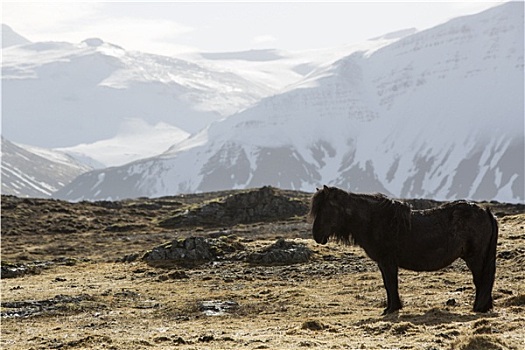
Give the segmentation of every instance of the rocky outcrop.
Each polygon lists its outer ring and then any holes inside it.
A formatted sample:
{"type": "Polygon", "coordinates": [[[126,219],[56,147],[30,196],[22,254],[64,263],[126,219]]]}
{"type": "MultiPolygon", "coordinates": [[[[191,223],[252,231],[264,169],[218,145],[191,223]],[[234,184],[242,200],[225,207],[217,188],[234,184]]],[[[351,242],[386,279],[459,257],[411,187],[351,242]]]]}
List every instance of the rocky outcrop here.
{"type": "Polygon", "coordinates": [[[302,216],[306,214],[308,210],[308,205],[303,201],[286,196],[280,190],[266,186],[258,189],[242,192],[217,200],[209,202],[190,210],[186,210],[178,213],[173,216],[160,221],[159,225],[163,227],[175,228],[185,226],[193,226],[220,227],[231,226],[237,224],[243,224],[281,220],[296,216],[302,216]]]}
{"type": "Polygon", "coordinates": [[[259,251],[249,253],[246,257],[246,261],[253,264],[274,265],[284,265],[308,262],[313,253],[310,249],[303,244],[292,242],[294,241],[287,241],[282,238],[280,238],[273,244],[259,251]]]}
{"type": "Polygon", "coordinates": [[[185,239],[177,239],[154,248],[143,255],[143,260],[147,263],[153,266],[159,266],[168,267],[174,265],[192,266],[212,261],[219,260],[227,255],[245,249],[241,243],[235,242],[227,237],[214,238],[196,237],[189,237],[185,239]]]}
{"type": "Polygon", "coordinates": [[[313,253],[306,245],[292,241],[287,241],[281,237],[274,243],[257,251],[251,251],[241,243],[238,242],[235,236],[223,236],[218,238],[196,237],[189,237],[185,239],[177,239],[154,248],[143,256],[143,260],[150,265],[156,267],[162,267],[185,266],[189,267],[209,262],[220,260],[232,260],[245,261],[251,264],[258,265],[285,265],[308,262],[313,253]]]}

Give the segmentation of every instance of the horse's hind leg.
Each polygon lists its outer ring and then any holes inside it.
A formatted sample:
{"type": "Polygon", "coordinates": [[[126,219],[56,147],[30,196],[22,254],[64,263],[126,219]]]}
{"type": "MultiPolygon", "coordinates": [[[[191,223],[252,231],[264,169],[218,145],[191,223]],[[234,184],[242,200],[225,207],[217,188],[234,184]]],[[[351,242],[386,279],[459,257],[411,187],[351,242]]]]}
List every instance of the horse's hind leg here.
{"type": "Polygon", "coordinates": [[[473,258],[465,259],[467,265],[472,272],[476,291],[476,295],[473,310],[476,312],[486,312],[493,307],[492,290],[495,277],[495,259],[488,261],[483,261],[483,259],[477,257],[473,258]]]}
{"type": "Polygon", "coordinates": [[[476,298],[474,304],[474,311],[479,312],[486,312],[493,307],[492,290],[494,284],[496,268],[496,253],[498,234],[498,227],[497,222],[488,209],[487,211],[490,221],[491,229],[490,233],[486,235],[488,239],[483,247],[476,250],[476,252],[467,258],[464,258],[473,275],[474,283],[476,287],[476,298]]]}
{"type": "Polygon", "coordinates": [[[380,263],[379,266],[382,275],[383,281],[387,294],[387,308],[384,310],[383,315],[387,314],[392,313],[402,308],[398,290],[398,265],[391,263],[392,264],[380,263]]]}

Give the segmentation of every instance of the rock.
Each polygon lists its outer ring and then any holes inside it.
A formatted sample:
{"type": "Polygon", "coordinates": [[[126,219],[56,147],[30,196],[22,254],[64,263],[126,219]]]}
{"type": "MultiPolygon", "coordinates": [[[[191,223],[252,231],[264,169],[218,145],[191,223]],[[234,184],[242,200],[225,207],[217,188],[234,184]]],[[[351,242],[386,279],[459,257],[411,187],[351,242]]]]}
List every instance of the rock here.
{"type": "Polygon", "coordinates": [[[140,254],[138,253],[134,253],[126,255],[120,259],[117,259],[116,262],[123,262],[130,263],[136,261],[140,256],[140,254]]]}
{"type": "Polygon", "coordinates": [[[40,315],[51,314],[60,310],[65,310],[68,304],[80,305],[81,302],[94,300],[92,296],[87,294],[82,294],[77,296],[58,295],[53,298],[44,300],[12,301],[14,302],[6,301],[2,301],[2,312],[0,312],[0,317],[5,318],[16,318],[21,317],[25,318],[40,315]]]}
{"type": "Polygon", "coordinates": [[[37,261],[25,263],[15,263],[1,262],[1,271],[0,275],[1,279],[21,277],[27,275],[34,275],[39,274],[45,269],[58,265],[73,266],[77,263],[77,259],[71,258],[60,257],[55,259],[51,261],[37,261]]]}
{"type": "Polygon", "coordinates": [[[328,327],[321,322],[317,320],[308,320],[310,321],[304,321],[300,328],[306,330],[319,331],[324,329],[328,327]]]}
{"type": "Polygon", "coordinates": [[[453,298],[449,299],[448,299],[446,303],[447,306],[457,306],[457,301],[453,298]]]}
{"type": "Polygon", "coordinates": [[[164,336],[158,336],[160,337],[155,337],[153,340],[154,342],[158,344],[159,343],[170,341],[171,341],[171,338],[164,336]]]}
{"type": "Polygon", "coordinates": [[[185,226],[196,226],[217,227],[232,226],[238,224],[243,224],[281,220],[296,216],[305,216],[308,210],[308,205],[300,200],[288,197],[280,190],[270,187],[263,187],[256,190],[252,190],[231,195],[218,200],[211,201],[193,209],[181,211],[175,215],[160,221],[159,226],[164,227],[173,228],[185,226]]]}
{"type": "Polygon", "coordinates": [[[313,253],[309,248],[302,244],[284,240],[285,239],[280,238],[273,244],[261,250],[261,251],[249,253],[246,257],[246,261],[247,261],[253,264],[276,265],[284,265],[307,262],[313,253]]]}
{"type": "Polygon", "coordinates": [[[157,280],[162,282],[163,281],[172,280],[189,279],[189,276],[183,271],[177,271],[179,270],[164,274],[157,277],[157,280]]]}
{"type": "Polygon", "coordinates": [[[227,255],[244,249],[242,244],[234,241],[230,238],[226,237],[215,238],[193,237],[189,237],[185,239],[178,239],[164,244],[153,249],[145,254],[142,259],[149,264],[156,266],[167,266],[175,264],[180,265],[196,265],[207,262],[218,260],[225,257],[227,255]]]}
{"type": "Polygon", "coordinates": [[[41,268],[34,266],[30,266],[22,264],[14,264],[2,263],[1,269],[1,273],[0,275],[2,279],[11,278],[15,278],[23,276],[27,274],[38,274],[41,272],[41,268]]]}
{"type": "Polygon", "coordinates": [[[210,342],[214,340],[214,336],[212,335],[204,335],[198,338],[199,343],[200,342],[210,342]]]}
{"type": "Polygon", "coordinates": [[[237,302],[230,300],[223,301],[221,300],[211,300],[209,301],[202,301],[199,306],[199,310],[207,316],[221,316],[234,311],[239,308],[239,304],[237,302]]]}

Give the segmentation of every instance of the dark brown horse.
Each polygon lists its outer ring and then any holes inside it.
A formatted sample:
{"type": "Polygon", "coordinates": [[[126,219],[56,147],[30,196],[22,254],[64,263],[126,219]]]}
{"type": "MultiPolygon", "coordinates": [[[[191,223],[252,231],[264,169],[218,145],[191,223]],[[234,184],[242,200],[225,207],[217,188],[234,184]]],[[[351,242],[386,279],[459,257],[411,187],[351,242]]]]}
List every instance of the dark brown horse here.
{"type": "Polygon", "coordinates": [[[337,188],[325,186],[314,194],[309,215],[313,222],[313,236],[317,243],[326,244],[331,236],[337,241],[362,247],[368,256],[378,264],[387,294],[387,306],[383,314],[393,313],[402,307],[398,291],[398,268],[403,268],[416,271],[435,271],[448,266],[458,258],[462,258],[472,272],[476,291],[476,295],[473,309],[477,312],[486,312],[492,308],[492,290],[495,276],[498,227],[497,222],[489,209],[485,210],[474,204],[463,201],[448,203],[434,209],[424,210],[411,210],[409,205],[388,198],[380,194],[372,195],[350,193],[337,188]]]}

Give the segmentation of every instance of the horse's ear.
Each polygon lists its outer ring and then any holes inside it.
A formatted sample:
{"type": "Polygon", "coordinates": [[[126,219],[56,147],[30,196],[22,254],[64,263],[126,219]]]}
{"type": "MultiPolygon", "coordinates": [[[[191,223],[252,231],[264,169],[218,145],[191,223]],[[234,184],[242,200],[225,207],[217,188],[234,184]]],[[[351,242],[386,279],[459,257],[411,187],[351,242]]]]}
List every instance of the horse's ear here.
{"type": "Polygon", "coordinates": [[[323,186],[323,190],[328,190],[329,189],[328,186],[324,185],[323,186]]]}

